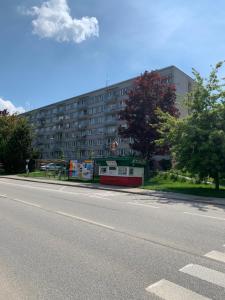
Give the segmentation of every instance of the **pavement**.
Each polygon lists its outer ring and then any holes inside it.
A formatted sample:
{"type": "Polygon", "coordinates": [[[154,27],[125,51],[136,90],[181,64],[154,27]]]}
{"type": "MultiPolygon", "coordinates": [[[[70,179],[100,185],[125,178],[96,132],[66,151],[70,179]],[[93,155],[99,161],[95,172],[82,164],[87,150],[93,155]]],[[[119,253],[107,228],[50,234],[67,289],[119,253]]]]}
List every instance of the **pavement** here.
{"type": "Polygon", "coordinates": [[[7,179],[0,177],[0,300],[40,300],[62,299],[121,300],[154,299],[175,300],[179,299],[192,300],[225,300],[225,208],[222,206],[155,197],[151,195],[134,194],[116,191],[37,182],[7,179]]]}
{"type": "Polygon", "coordinates": [[[63,181],[48,179],[40,179],[25,177],[14,175],[10,175],[6,176],[0,176],[0,178],[5,178],[9,179],[26,181],[35,182],[39,182],[48,184],[52,184],[64,186],[69,186],[94,189],[127,193],[139,195],[153,196],[162,199],[172,199],[180,201],[188,201],[193,202],[202,203],[225,206],[225,199],[221,198],[211,197],[206,197],[190,195],[170,192],[157,191],[151,190],[147,190],[140,188],[134,188],[108,185],[104,185],[96,183],[85,183],[79,182],[63,181]]]}

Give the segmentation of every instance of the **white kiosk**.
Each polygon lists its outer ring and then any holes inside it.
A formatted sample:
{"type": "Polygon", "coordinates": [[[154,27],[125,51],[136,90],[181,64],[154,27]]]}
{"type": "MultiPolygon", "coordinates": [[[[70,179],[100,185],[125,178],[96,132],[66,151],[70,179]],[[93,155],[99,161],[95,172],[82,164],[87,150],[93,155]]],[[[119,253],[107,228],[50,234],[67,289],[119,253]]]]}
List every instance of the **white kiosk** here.
{"type": "Polygon", "coordinates": [[[133,158],[119,158],[114,158],[98,159],[96,162],[99,166],[100,183],[104,184],[115,185],[135,187],[143,185],[144,175],[144,163],[133,158]]]}

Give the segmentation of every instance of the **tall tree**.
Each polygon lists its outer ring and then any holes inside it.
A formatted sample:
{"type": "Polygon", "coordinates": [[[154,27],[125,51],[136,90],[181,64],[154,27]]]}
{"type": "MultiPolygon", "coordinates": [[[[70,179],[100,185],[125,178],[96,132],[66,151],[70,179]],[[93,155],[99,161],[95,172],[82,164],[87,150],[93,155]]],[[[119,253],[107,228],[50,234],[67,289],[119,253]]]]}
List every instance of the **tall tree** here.
{"type": "Polygon", "coordinates": [[[189,93],[186,99],[186,103],[191,113],[185,118],[177,120],[168,115],[160,113],[163,122],[161,128],[164,133],[164,138],[160,141],[164,143],[169,142],[172,146],[172,152],[177,168],[186,170],[198,176],[202,179],[209,177],[213,178],[215,183],[215,187],[218,191],[219,187],[220,179],[225,177],[225,88],[224,80],[219,78],[218,72],[224,63],[220,62],[212,69],[208,78],[204,79],[197,71],[193,69],[193,73],[195,78],[195,82],[193,90],[189,93]]]}
{"type": "Polygon", "coordinates": [[[176,98],[176,90],[174,85],[170,84],[167,77],[163,77],[157,72],[148,72],[146,71],[136,80],[132,89],[128,94],[128,98],[126,101],[126,107],[120,114],[120,119],[126,121],[126,126],[120,126],[119,133],[122,137],[129,138],[131,137],[133,141],[130,145],[131,149],[138,151],[144,159],[151,160],[152,156],[166,150],[161,148],[154,142],[159,138],[159,133],[158,129],[159,123],[159,118],[156,110],[159,109],[170,114],[175,117],[180,116],[175,104],[176,98]]]}
{"type": "Polygon", "coordinates": [[[7,113],[3,113],[5,114],[0,114],[0,160],[4,165],[6,172],[15,172],[22,171],[24,168],[26,159],[30,158],[32,149],[31,148],[32,136],[30,127],[25,119],[19,116],[15,115],[10,115],[7,113]]]}

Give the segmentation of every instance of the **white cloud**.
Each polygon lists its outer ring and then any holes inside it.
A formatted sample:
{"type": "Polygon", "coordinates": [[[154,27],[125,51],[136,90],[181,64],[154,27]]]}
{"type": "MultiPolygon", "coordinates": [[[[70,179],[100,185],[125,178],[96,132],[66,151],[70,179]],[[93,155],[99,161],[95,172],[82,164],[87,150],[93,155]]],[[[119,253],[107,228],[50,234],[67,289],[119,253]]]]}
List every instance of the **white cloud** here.
{"type": "Polygon", "coordinates": [[[35,6],[30,9],[32,10],[26,11],[26,14],[34,17],[32,22],[33,28],[33,33],[37,35],[42,38],[52,38],[59,42],[69,42],[80,43],[88,38],[92,36],[99,37],[99,29],[98,20],[94,17],[83,17],[80,19],[72,18],[69,6],[68,5],[67,0],[50,0],[42,3],[40,7],[35,6]]]}
{"type": "Polygon", "coordinates": [[[23,107],[16,107],[11,101],[2,99],[1,97],[0,99],[0,110],[2,110],[7,109],[10,114],[18,113],[22,113],[26,111],[25,110],[23,107]]]}

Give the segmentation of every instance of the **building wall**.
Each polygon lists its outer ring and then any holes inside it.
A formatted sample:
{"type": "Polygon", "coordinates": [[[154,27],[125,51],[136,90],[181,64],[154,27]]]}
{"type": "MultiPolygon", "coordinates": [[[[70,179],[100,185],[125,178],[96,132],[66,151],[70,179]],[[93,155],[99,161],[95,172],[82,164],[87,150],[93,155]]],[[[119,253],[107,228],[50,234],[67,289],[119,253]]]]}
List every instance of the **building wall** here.
{"type": "MultiPolygon", "coordinates": [[[[82,159],[94,157],[101,157],[110,155],[110,144],[116,139],[119,145],[116,151],[116,155],[128,155],[133,153],[129,146],[129,140],[118,137],[118,126],[123,123],[118,118],[118,112],[125,107],[126,92],[131,88],[135,78],[133,78],[80,96],[62,101],[28,112],[24,114],[32,125],[35,134],[34,145],[40,152],[43,159],[59,158],[63,156],[67,159],[82,159]]],[[[192,79],[187,75],[175,67],[171,66],[157,71],[162,75],[168,76],[169,80],[176,85],[178,95],[182,95],[186,93],[192,83],[192,79]]],[[[186,112],[178,102],[178,107],[180,107],[183,116],[186,112]]]]}

